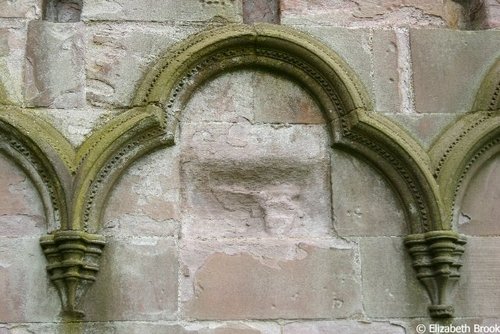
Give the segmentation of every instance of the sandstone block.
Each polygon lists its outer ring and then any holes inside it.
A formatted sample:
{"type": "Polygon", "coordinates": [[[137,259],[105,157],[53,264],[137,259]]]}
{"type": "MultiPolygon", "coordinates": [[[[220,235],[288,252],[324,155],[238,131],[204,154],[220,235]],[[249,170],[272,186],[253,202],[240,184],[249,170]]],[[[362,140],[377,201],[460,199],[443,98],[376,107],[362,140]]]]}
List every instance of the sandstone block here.
{"type": "Polygon", "coordinates": [[[456,290],[455,305],[457,317],[497,317],[500,312],[500,288],[498,284],[499,258],[497,255],[500,248],[500,241],[498,237],[468,237],[463,260],[464,264],[461,270],[461,277],[456,290]]]}
{"type": "Polygon", "coordinates": [[[363,302],[367,316],[371,318],[424,317],[428,316],[427,308],[429,301],[424,288],[417,279],[409,257],[403,243],[403,238],[389,238],[379,237],[377,238],[361,238],[361,258],[363,278],[363,302]]]}
{"type": "Polygon", "coordinates": [[[484,23],[483,21],[483,27],[489,29],[499,28],[500,26],[500,3],[496,0],[485,0],[484,3],[485,3],[486,11],[486,18],[484,23]]]}
{"type": "Polygon", "coordinates": [[[365,322],[347,321],[329,321],[307,322],[297,322],[284,325],[284,334],[302,334],[306,333],[323,334],[337,333],[350,334],[362,334],[366,333],[375,334],[406,334],[405,330],[400,326],[382,322],[365,322]]]}
{"type": "MultiPolygon", "coordinates": [[[[26,24],[22,22],[6,21],[0,23],[0,104],[11,104],[18,105],[22,104],[23,98],[23,60],[25,55],[26,43],[26,37],[27,31],[26,24]]],[[[0,5],[0,13],[2,13],[1,7],[3,2],[0,5]]],[[[6,4],[11,3],[7,1],[6,4]]]]}
{"type": "Polygon", "coordinates": [[[329,242],[322,245],[307,243],[292,244],[276,240],[250,244],[218,244],[189,241],[182,248],[185,279],[182,298],[184,302],[185,317],[197,319],[268,319],[291,318],[341,318],[353,316],[361,312],[361,295],[359,279],[354,257],[355,251],[350,244],[329,242]]]}
{"type": "Polygon", "coordinates": [[[35,19],[41,17],[41,0],[15,0],[9,1],[5,0],[0,2],[0,17],[5,18],[18,18],[35,19]]]}
{"type": "Polygon", "coordinates": [[[265,22],[279,24],[280,20],[279,15],[279,0],[256,0],[247,1],[243,0],[243,22],[249,24],[257,22],[265,22]]]}
{"type": "Polygon", "coordinates": [[[393,236],[406,234],[407,228],[404,215],[398,199],[390,186],[376,170],[357,158],[341,151],[333,150],[332,155],[331,171],[332,177],[332,200],[334,219],[334,229],[341,236],[375,236],[380,235],[393,236]]]}
{"type": "Polygon", "coordinates": [[[130,166],[118,182],[112,192],[103,218],[104,224],[102,234],[126,237],[138,236],[145,237],[152,237],[156,236],[163,237],[177,235],[178,226],[176,222],[179,218],[180,185],[178,147],[176,146],[149,155],[130,166]]]}
{"type": "Polygon", "coordinates": [[[398,57],[399,49],[398,42],[394,30],[374,30],[373,35],[373,88],[375,99],[375,107],[377,111],[397,113],[400,108],[400,78],[398,68],[398,57]]]}
{"type": "Polygon", "coordinates": [[[417,112],[422,113],[463,113],[471,110],[477,92],[485,74],[500,55],[500,50],[498,46],[500,42],[500,35],[494,31],[483,31],[479,32],[467,31],[420,29],[411,29],[410,34],[410,39],[412,55],[414,79],[415,101],[417,112]]]}
{"type": "Polygon", "coordinates": [[[83,31],[84,27],[82,23],[54,23],[46,21],[33,21],[29,23],[26,62],[25,87],[25,95],[26,103],[30,106],[39,106],[55,108],[72,108],[85,106],[85,74],[84,70],[85,62],[84,57],[85,49],[83,39],[83,31]]]}
{"type": "MultiPolygon", "coordinates": [[[[113,24],[113,25],[97,23],[87,26],[86,35],[86,47],[87,99],[91,104],[99,106],[111,106],[124,107],[129,106],[134,95],[136,88],[151,65],[173,44],[200,30],[200,27],[190,26],[179,27],[168,25],[161,26],[150,24],[129,23],[113,24]]],[[[111,4],[111,2],[98,2],[104,4],[111,4]]]]}
{"type": "Polygon", "coordinates": [[[191,98],[181,116],[183,122],[204,122],[209,121],[224,122],[277,123],[300,124],[317,124],[326,122],[316,103],[306,91],[286,77],[259,70],[240,70],[233,72],[225,73],[202,85],[191,98]]]}
{"type": "Polygon", "coordinates": [[[464,197],[460,206],[460,210],[458,222],[458,230],[462,233],[473,235],[488,235],[497,236],[500,232],[500,227],[498,221],[500,214],[500,208],[498,204],[500,201],[500,154],[497,154],[482,166],[471,179],[466,189],[464,197]]]}
{"type": "Polygon", "coordinates": [[[331,230],[329,180],[328,136],[324,127],[317,125],[312,126],[300,125],[276,126],[271,124],[261,125],[252,125],[241,123],[185,123],[182,132],[181,178],[184,203],[183,208],[183,233],[189,237],[222,236],[226,237],[303,236],[327,236],[331,230]]]}
{"type": "Polygon", "coordinates": [[[185,0],[181,2],[173,0],[149,0],[146,2],[139,2],[131,0],[120,0],[111,2],[95,0],[84,0],[82,15],[82,20],[92,21],[101,20],[128,21],[208,21],[215,19],[233,22],[242,22],[242,0],[217,0],[213,1],[205,0],[185,0]]]}
{"type": "Polygon", "coordinates": [[[47,228],[45,224],[45,215],[42,202],[35,187],[27,176],[17,165],[4,155],[0,154],[0,236],[7,237],[26,237],[31,236],[35,237],[39,236],[45,232],[47,228]]]}
{"type": "Polygon", "coordinates": [[[178,269],[176,248],[173,240],[165,238],[144,238],[138,237],[121,240],[108,237],[96,282],[90,288],[85,298],[83,308],[87,319],[91,321],[129,320],[167,320],[175,318],[177,307],[177,275],[178,269]]]}
{"type": "Polygon", "coordinates": [[[249,323],[237,322],[232,322],[230,323],[217,323],[209,325],[203,324],[195,324],[187,326],[186,329],[189,333],[204,334],[277,334],[281,333],[281,327],[277,324],[266,322],[253,322],[249,323]]]}
{"type": "Polygon", "coordinates": [[[402,0],[379,1],[364,0],[358,1],[324,0],[311,1],[305,0],[287,0],[281,2],[281,22],[287,24],[296,24],[348,26],[400,26],[404,25],[441,26],[445,25],[445,18],[446,14],[441,1],[425,0],[402,0]]]}
{"type": "Polygon", "coordinates": [[[48,322],[55,321],[60,311],[60,303],[57,291],[50,281],[45,268],[46,262],[40,246],[38,237],[30,238],[11,238],[2,236],[0,239],[0,291],[2,291],[2,303],[0,303],[0,322],[4,323],[15,322],[48,322]]]}

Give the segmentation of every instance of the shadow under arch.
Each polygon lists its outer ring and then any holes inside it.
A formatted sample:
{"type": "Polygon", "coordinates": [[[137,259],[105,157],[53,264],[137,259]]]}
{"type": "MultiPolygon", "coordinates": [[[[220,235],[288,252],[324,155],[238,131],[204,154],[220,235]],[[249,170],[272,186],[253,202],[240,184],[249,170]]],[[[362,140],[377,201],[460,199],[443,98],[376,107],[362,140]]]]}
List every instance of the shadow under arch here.
{"type": "Polygon", "coordinates": [[[428,168],[429,162],[426,154],[416,142],[399,127],[374,111],[369,97],[362,83],[340,56],[310,36],[291,28],[267,24],[250,25],[231,25],[198,33],[170,49],[149,71],[140,85],[134,100],[134,105],[139,106],[154,104],[163,110],[165,121],[164,129],[167,135],[174,138],[182,110],[194,91],[205,81],[222,73],[242,68],[255,67],[282,74],[296,81],[309,92],[317,102],[327,121],[332,135],[333,145],[358,156],[367,161],[388,179],[402,201],[410,233],[422,233],[427,231],[449,229],[441,220],[440,201],[437,186],[428,168]]]}

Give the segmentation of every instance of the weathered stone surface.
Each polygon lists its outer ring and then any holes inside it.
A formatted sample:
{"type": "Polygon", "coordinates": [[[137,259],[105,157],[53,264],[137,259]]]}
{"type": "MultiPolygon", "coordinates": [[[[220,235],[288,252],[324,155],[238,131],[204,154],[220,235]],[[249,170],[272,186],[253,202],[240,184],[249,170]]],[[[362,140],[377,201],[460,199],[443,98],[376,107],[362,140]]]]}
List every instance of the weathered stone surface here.
{"type": "MultiPolygon", "coordinates": [[[[135,23],[122,23],[113,25],[105,24],[93,24],[87,26],[86,37],[87,100],[93,105],[116,106],[120,107],[129,106],[137,86],[150,66],[173,44],[202,29],[202,27],[192,26],[161,26],[145,23],[141,24],[135,23]]],[[[100,2],[104,4],[111,4],[111,2],[100,2]]]]}
{"type": "Polygon", "coordinates": [[[400,79],[398,71],[398,42],[394,30],[374,30],[373,35],[373,88],[375,99],[375,107],[377,111],[397,113],[400,108],[400,100],[399,91],[400,79]]]}
{"type": "Polygon", "coordinates": [[[402,238],[392,238],[379,237],[375,238],[361,238],[361,260],[363,279],[363,303],[368,317],[384,318],[407,317],[428,317],[427,307],[429,303],[424,287],[418,282],[408,254],[404,246],[402,238]]]}
{"type": "Polygon", "coordinates": [[[102,333],[125,334],[231,334],[281,334],[280,325],[269,323],[233,323],[229,324],[219,323],[211,325],[203,324],[190,324],[186,326],[158,322],[154,323],[150,323],[131,321],[123,321],[121,322],[80,322],[66,323],[62,322],[58,323],[30,323],[0,324],[0,334],[63,334],[72,333],[89,334],[102,333]]]}
{"type": "Polygon", "coordinates": [[[132,165],[122,177],[113,190],[103,218],[104,228],[101,233],[108,235],[152,237],[153,236],[171,236],[177,234],[178,226],[176,222],[179,217],[179,191],[180,185],[178,151],[177,147],[172,147],[152,154],[132,165]]]}
{"type": "Polygon", "coordinates": [[[350,29],[335,27],[313,25],[300,25],[293,27],[310,34],[322,42],[341,57],[351,68],[360,79],[368,93],[370,98],[374,99],[373,92],[373,35],[371,29],[350,29]]]}
{"type": "Polygon", "coordinates": [[[409,132],[410,135],[425,149],[429,149],[432,145],[442,134],[445,129],[458,119],[460,115],[454,114],[398,114],[386,113],[384,115],[409,132]]]}
{"type": "Polygon", "coordinates": [[[279,24],[280,20],[279,9],[279,0],[243,0],[243,22],[249,24],[257,22],[265,22],[279,24]]]}
{"type": "Polygon", "coordinates": [[[85,102],[85,56],[85,50],[83,36],[84,25],[80,23],[54,23],[46,21],[33,21],[29,23],[26,59],[25,92],[26,103],[30,106],[39,106],[55,108],[72,108],[84,106],[85,102]]]}
{"type": "Polygon", "coordinates": [[[407,334],[420,334],[424,328],[426,333],[438,333],[436,325],[449,326],[448,329],[441,329],[441,334],[448,330],[448,333],[451,333],[452,328],[456,328],[454,332],[457,333],[494,333],[496,330],[488,331],[487,327],[498,325],[500,324],[500,318],[486,318],[458,318],[456,317],[442,321],[441,321],[427,317],[425,318],[416,318],[408,320],[397,321],[397,324],[405,328],[407,334]]]}
{"type": "Polygon", "coordinates": [[[41,17],[41,0],[2,0],[0,3],[0,18],[18,18],[35,19],[41,17]]]}
{"type": "Polygon", "coordinates": [[[167,320],[175,318],[177,307],[178,266],[177,253],[174,240],[166,238],[156,238],[138,237],[121,240],[108,237],[96,282],[90,288],[85,298],[83,309],[88,320],[93,321],[126,320],[167,320]]]}
{"type": "Polygon", "coordinates": [[[292,244],[277,240],[262,241],[257,244],[230,244],[197,242],[193,240],[185,243],[182,250],[183,271],[185,280],[181,298],[184,302],[185,317],[199,319],[266,319],[289,318],[340,318],[354,316],[361,312],[361,295],[358,269],[356,268],[355,253],[353,246],[340,241],[336,242],[323,242],[323,244],[305,243],[292,244]]]}
{"type": "Polygon", "coordinates": [[[56,320],[58,314],[60,310],[60,304],[56,289],[51,284],[45,269],[46,263],[44,256],[40,247],[38,237],[32,238],[11,238],[2,236],[0,239],[0,291],[2,291],[2,303],[0,303],[0,322],[50,322],[56,320]]]}
{"type": "Polygon", "coordinates": [[[242,22],[242,7],[241,0],[185,0],[180,2],[175,0],[149,0],[146,2],[139,2],[132,0],[118,0],[113,2],[94,0],[85,0],[82,13],[82,20],[91,21],[99,20],[147,21],[193,21],[197,22],[202,21],[219,20],[233,22],[242,22]]]}
{"type": "Polygon", "coordinates": [[[375,236],[379,235],[392,236],[397,236],[406,234],[408,230],[400,202],[389,185],[376,170],[357,158],[341,151],[335,150],[332,154],[332,197],[335,232],[342,236],[375,236]]]}
{"type": "Polygon", "coordinates": [[[497,0],[485,0],[484,2],[485,4],[486,10],[486,18],[482,26],[487,29],[499,28],[500,26],[500,2],[497,0]]]}
{"type": "Polygon", "coordinates": [[[281,22],[286,24],[309,25],[361,26],[369,27],[415,25],[426,26],[443,26],[445,23],[445,18],[446,14],[441,1],[428,0],[401,0],[379,1],[364,0],[358,1],[326,0],[318,0],[314,1],[304,0],[294,0],[292,1],[282,1],[280,10],[281,14],[281,22]]]}
{"type": "Polygon", "coordinates": [[[500,243],[498,238],[479,237],[468,237],[467,241],[466,250],[464,254],[464,264],[461,271],[462,275],[461,279],[458,284],[455,300],[456,316],[489,317],[496,317],[500,312],[500,287],[498,284],[498,278],[500,274],[500,259],[498,256],[500,249],[500,243]]]}
{"type": "Polygon", "coordinates": [[[15,164],[4,155],[0,153],[0,236],[7,237],[38,236],[46,231],[43,204],[33,184],[23,171],[15,164]]]}
{"type": "Polygon", "coordinates": [[[493,63],[500,55],[500,50],[498,46],[500,42],[500,34],[494,31],[485,31],[479,32],[446,30],[412,29],[410,35],[413,65],[415,96],[415,101],[417,112],[422,113],[461,113],[469,111],[472,107],[476,93],[484,76],[493,63]]]}
{"type": "Polygon", "coordinates": [[[241,70],[223,74],[201,86],[192,97],[181,116],[182,122],[202,122],[206,121],[227,122],[274,123],[305,124],[316,124],[325,122],[321,112],[315,102],[306,91],[285,77],[262,71],[250,70],[241,70]]]}
{"type": "Polygon", "coordinates": [[[184,203],[183,208],[183,232],[188,236],[224,236],[231,237],[266,236],[270,235],[281,236],[325,236],[331,231],[329,180],[329,152],[327,131],[321,126],[293,125],[251,125],[243,123],[185,123],[182,132],[181,178],[184,203]]]}
{"type": "Polygon", "coordinates": [[[468,186],[461,204],[458,222],[458,228],[461,233],[472,235],[491,235],[498,236],[500,233],[500,226],[499,222],[500,214],[500,208],[498,204],[500,201],[500,154],[497,154],[482,166],[480,170],[474,175],[468,186]]]}
{"type": "MultiPolygon", "coordinates": [[[[25,54],[26,37],[27,31],[26,24],[22,22],[6,21],[0,21],[0,104],[13,104],[18,105],[22,104],[23,98],[23,61],[25,54]]],[[[0,13],[2,12],[0,6],[0,13]]]]}
{"type": "Polygon", "coordinates": [[[405,330],[401,326],[395,325],[385,322],[373,322],[339,321],[324,321],[320,322],[299,322],[287,324],[285,325],[283,334],[302,334],[306,333],[323,334],[339,333],[346,334],[362,334],[366,333],[375,334],[406,334],[405,330]]]}

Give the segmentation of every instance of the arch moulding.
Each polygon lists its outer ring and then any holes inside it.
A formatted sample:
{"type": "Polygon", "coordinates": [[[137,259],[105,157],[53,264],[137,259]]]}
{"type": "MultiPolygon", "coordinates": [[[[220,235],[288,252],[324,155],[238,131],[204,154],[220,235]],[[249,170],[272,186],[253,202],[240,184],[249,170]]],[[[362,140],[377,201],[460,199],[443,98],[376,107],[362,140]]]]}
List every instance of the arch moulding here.
{"type": "MultiPolygon", "coordinates": [[[[410,233],[406,239],[406,244],[413,258],[417,276],[427,289],[431,300],[430,313],[437,318],[451,316],[454,312],[448,297],[451,285],[459,279],[460,258],[464,250],[465,238],[453,231],[449,217],[448,193],[442,189],[450,187],[446,180],[436,174],[436,165],[445,144],[435,145],[430,155],[398,126],[374,111],[370,99],[361,82],[345,62],[331,50],[309,36],[290,28],[266,24],[250,25],[231,25],[198,33],[173,47],[153,66],[139,86],[133,103],[134,107],[122,113],[100,129],[94,131],[80,147],[75,148],[56,130],[27,111],[13,106],[0,106],[0,149],[24,169],[34,182],[43,200],[50,232],[41,238],[41,244],[48,261],[47,269],[60,294],[64,315],[74,318],[84,316],[78,307],[87,287],[95,280],[99,267],[99,258],[105,243],[104,237],[98,234],[106,201],[115,182],[132,162],[159,147],[173,145],[181,112],[193,92],[205,81],[224,72],[241,68],[259,68],[282,74],[297,82],[309,92],[319,105],[329,125],[333,145],[365,160],[381,173],[393,187],[401,201],[410,233]]],[[[441,169],[452,169],[445,163],[441,169]]]]}

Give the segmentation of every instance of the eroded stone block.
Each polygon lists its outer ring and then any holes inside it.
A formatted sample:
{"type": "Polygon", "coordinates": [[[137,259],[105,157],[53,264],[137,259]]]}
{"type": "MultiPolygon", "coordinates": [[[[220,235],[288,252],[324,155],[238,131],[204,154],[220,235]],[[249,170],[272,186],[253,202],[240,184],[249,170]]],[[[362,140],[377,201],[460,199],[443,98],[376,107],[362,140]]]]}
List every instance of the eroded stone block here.
{"type": "MultiPolygon", "coordinates": [[[[23,60],[25,55],[27,27],[25,23],[10,21],[0,22],[0,104],[9,104],[20,105],[23,101],[23,60]]],[[[2,13],[1,4],[0,2],[0,13],[2,13]]]]}
{"type": "Polygon", "coordinates": [[[311,126],[293,125],[286,126],[264,125],[254,125],[239,123],[190,123],[183,126],[181,142],[182,147],[181,166],[182,187],[184,203],[183,214],[183,231],[188,237],[201,236],[219,236],[236,237],[247,236],[288,236],[311,235],[321,236],[328,235],[331,229],[329,182],[329,159],[328,134],[322,126],[311,126]]]}
{"type": "Polygon", "coordinates": [[[483,31],[479,32],[467,31],[418,29],[411,29],[410,38],[413,66],[416,111],[420,113],[463,113],[471,110],[476,95],[483,78],[496,59],[500,56],[500,50],[498,46],[500,42],[500,34],[494,31],[483,31]]]}
{"type": "MultiPolygon", "coordinates": [[[[111,106],[124,107],[129,106],[135,94],[136,88],[151,65],[173,44],[200,30],[200,27],[188,26],[161,26],[149,24],[122,23],[113,25],[103,24],[94,24],[87,26],[86,35],[86,45],[87,99],[91,104],[99,106],[111,106]]],[[[111,4],[111,2],[99,2],[105,4],[111,4]]]]}
{"type": "Polygon", "coordinates": [[[394,30],[374,30],[373,35],[373,88],[375,99],[375,107],[377,111],[397,113],[400,109],[400,75],[398,69],[398,62],[399,44],[394,30]]]}
{"type": "Polygon", "coordinates": [[[177,282],[178,264],[176,247],[173,239],[140,237],[130,238],[124,240],[108,237],[96,282],[90,288],[85,298],[83,309],[88,320],[93,321],[128,320],[166,320],[175,318],[177,307],[177,282]]]}
{"type": "Polygon", "coordinates": [[[404,0],[376,1],[364,0],[358,1],[324,0],[311,1],[307,0],[286,0],[281,2],[281,22],[287,24],[296,24],[348,26],[362,26],[366,27],[373,26],[377,27],[382,26],[399,26],[403,25],[442,26],[445,24],[445,18],[446,14],[441,1],[427,0],[404,0]]]}
{"type": "Polygon", "coordinates": [[[84,25],[80,23],[54,23],[46,21],[32,21],[29,25],[26,57],[25,94],[26,103],[30,106],[39,106],[55,108],[70,108],[81,107],[85,105],[85,50],[83,36],[84,25]]]}
{"type": "Polygon", "coordinates": [[[133,0],[102,1],[96,0],[84,0],[82,15],[82,19],[90,21],[101,20],[128,21],[209,21],[215,19],[232,22],[242,22],[242,7],[241,0],[186,0],[182,1],[170,0],[151,0],[138,2],[133,0]]]}
{"type": "Polygon", "coordinates": [[[4,0],[0,2],[0,17],[5,18],[18,18],[35,19],[41,17],[41,0],[4,0]]]}
{"type": "Polygon", "coordinates": [[[358,269],[356,268],[355,251],[352,245],[339,241],[335,242],[311,243],[306,242],[295,244],[283,241],[273,240],[250,243],[230,244],[197,242],[193,240],[184,244],[182,251],[183,272],[185,278],[182,297],[186,317],[198,319],[267,319],[290,318],[340,318],[353,316],[361,312],[361,295],[358,269]]]}
{"type": "Polygon", "coordinates": [[[178,231],[180,185],[178,147],[176,146],[152,154],[142,159],[128,168],[115,187],[112,192],[103,218],[104,224],[102,233],[106,235],[125,236],[135,236],[148,237],[159,236],[163,237],[176,235],[178,231]]]}

